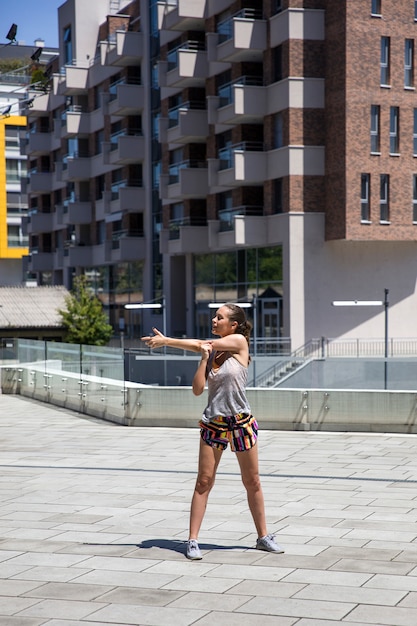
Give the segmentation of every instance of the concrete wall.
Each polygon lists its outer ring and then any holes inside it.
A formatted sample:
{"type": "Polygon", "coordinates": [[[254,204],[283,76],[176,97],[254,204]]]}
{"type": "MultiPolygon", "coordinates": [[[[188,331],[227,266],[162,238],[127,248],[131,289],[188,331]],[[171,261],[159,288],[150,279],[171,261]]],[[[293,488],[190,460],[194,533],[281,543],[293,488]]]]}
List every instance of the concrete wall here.
{"type": "MultiPolygon", "coordinates": [[[[1,368],[1,393],[15,393],[32,399],[49,403],[126,426],[185,427],[196,427],[205,405],[206,396],[195,397],[190,387],[149,387],[86,376],[82,378],[56,369],[49,369],[47,374],[43,365],[38,363],[26,366],[12,365],[1,368]]],[[[255,389],[248,389],[248,400],[262,430],[305,430],[390,432],[417,433],[417,393],[395,391],[292,389],[255,389]]]]}

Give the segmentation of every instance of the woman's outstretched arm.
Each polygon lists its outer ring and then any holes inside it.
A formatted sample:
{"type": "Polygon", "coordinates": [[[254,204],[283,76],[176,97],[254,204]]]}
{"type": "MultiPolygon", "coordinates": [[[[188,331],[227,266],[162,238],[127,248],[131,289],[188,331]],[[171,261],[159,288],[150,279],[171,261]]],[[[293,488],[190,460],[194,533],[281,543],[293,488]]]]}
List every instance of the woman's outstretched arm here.
{"type": "Polygon", "coordinates": [[[195,352],[201,352],[201,345],[206,342],[201,340],[188,338],[174,338],[163,335],[157,328],[153,328],[154,335],[141,337],[141,339],[149,348],[157,348],[165,346],[195,352]]]}

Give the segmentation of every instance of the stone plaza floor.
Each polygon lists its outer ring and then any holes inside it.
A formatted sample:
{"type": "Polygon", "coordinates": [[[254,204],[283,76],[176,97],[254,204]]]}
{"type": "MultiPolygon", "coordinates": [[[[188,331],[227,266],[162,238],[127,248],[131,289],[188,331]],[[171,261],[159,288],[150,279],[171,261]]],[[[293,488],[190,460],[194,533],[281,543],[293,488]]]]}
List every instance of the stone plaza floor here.
{"type": "Polygon", "coordinates": [[[197,429],[123,427],[15,396],[0,395],[0,626],[154,625],[159,626],[215,625],[220,626],[332,626],[336,625],[417,626],[417,435],[276,431],[261,430],[259,442],[260,464],[269,529],[287,551],[279,556],[254,550],[256,537],[235,457],[229,450],[223,455],[215,487],[211,495],[200,538],[204,559],[193,563],[184,557],[189,507],[195,479],[199,434],[197,429]]]}

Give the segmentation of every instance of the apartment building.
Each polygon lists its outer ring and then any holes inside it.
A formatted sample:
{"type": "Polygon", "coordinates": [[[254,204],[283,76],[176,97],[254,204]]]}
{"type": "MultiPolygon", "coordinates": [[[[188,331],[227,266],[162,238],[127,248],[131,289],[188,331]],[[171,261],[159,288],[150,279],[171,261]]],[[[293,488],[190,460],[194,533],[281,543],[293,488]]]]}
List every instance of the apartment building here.
{"type": "Polygon", "coordinates": [[[118,2],[68,0],[59,10],[60,56],[49,93],[37,98],[27,113],[33,134],[29,148],[29,186],[31,213],[27,226],[30,244],[27,266],[41,284],[63,284],[69,288],[74,275],[85,272],[109,312],[110,323],[132,338],[156,325],[174,335],[210,335],[211,305],[228,300],[247,304],[257,338],[290,338],[293,350],[314,337],[384,337],[384,289],[389,289],[390,336],[415,337],[417,254],[417,109],[415,98],[416,1],[402,0],[136,0],[125,5],[118,2]],[[381,302],[376,306],[333,307],[333,301],[381,302]],[[160,304],[160,309],[126,310],[128,303],[160,304]]]}
{"type": "Polygon", "coordinates": [[[26,89],[31,82],[33,73],[57,53],[55,49],[44,47],[44,40],[37,40],[30,46],[11,41],[7,44],[0,45],[0,282],[0,286],[21,284],[24,279],[22,257],[28,254],[28,237],[23,233],[22,219],[27,213],[28,201],[24,183],[27,174],[25,149],[27,129],[25,116],[20,115],[20,102],[26,100],[26,89]],[[34,54],[35,61],[31,58],[34,54]]]}

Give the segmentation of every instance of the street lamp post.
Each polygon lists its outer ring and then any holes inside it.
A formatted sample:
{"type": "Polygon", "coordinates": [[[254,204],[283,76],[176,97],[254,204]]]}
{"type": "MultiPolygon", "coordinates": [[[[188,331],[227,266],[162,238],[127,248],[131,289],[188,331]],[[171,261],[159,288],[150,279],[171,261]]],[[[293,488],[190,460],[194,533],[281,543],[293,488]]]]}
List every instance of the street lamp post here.
{"type": "MultiPolygon", "coordinates": [[[[129,310],[158,309],[162,309],[163,325],[163,333],[165,336],[167,331],[166,316],[166,303],[165,296],[162,296],[162,303],[146,303],[128,304],[124,305],[124,308],[129,310]]],[[[166,387],[167,381],[167,366],[166,353],[166,349],[164,346],[164,384],[166,387]]],[[[142,330],[143,328],[143,317],[142,319],[142,330]]]]}
{"type": "Polygon", "coordinates": [[[389,303],[388,298],[389,290],[385,288],[384,291],[384,301],[360,301],[356,300],[352,301],[333,301],[332,304],[334,306],[384,306],[384,331],[385,335],[384,340],[384,389],[387,390],[388,372],[387,366],[388,364],[388,313],[389,303]]]}

